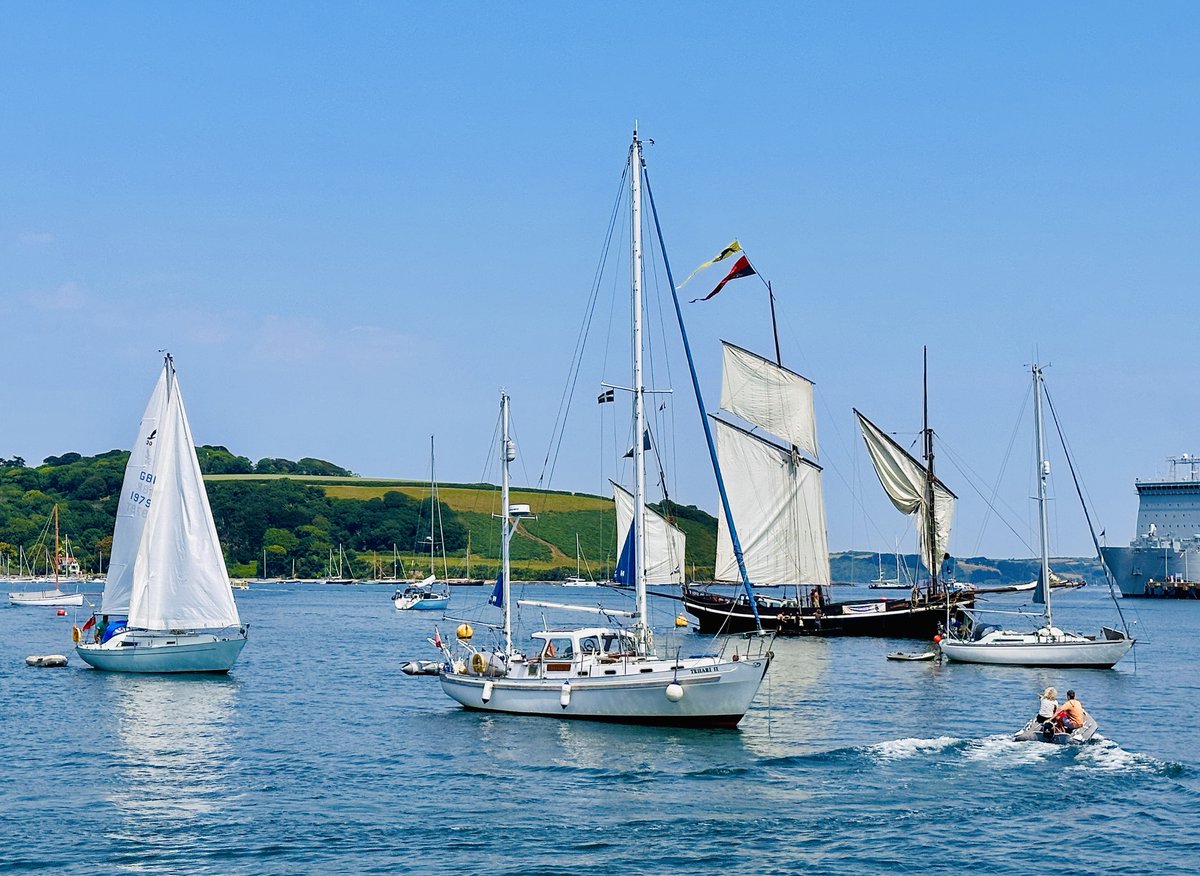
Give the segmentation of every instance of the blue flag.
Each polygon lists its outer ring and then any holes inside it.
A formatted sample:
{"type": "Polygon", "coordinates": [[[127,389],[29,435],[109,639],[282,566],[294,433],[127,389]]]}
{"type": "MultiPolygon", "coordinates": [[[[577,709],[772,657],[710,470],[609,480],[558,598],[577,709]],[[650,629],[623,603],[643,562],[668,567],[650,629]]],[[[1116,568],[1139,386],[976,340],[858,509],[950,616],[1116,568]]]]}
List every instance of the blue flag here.
{"type": "Polygon", "coordinates": [[[498,574],[493,591],[488,601],[490,604],[503,609],[504,603],[503,571],[498,574]]]}

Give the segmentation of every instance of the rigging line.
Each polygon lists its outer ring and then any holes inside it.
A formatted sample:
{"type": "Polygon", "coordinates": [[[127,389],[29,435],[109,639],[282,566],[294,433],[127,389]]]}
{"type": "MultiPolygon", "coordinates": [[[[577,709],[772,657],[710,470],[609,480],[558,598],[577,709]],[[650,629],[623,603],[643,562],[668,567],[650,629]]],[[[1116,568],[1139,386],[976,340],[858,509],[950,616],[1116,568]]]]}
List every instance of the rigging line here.
{"type": "MultiPolygon", "coordinates": [[[[683,349],[686,357],[694,395],[706,440],[723,511],[727,521],[734,554],[738,561],[739,571],[746,596],[755,618],[756,630],[761,636],[764,632],[756,598],[750,582],[727,493],[717,456],[715,444],[704,406],[699,380],[682,315],[681,305],[665,250],[666,245],[662,245],[662,254],[683,349]]],[[[646,185],[646,191],[656,234],[662,244],[663,234],[647,170],[643,167],[641,171],[646,185]]]]}
{"type": "MultiPolygon", "coordinates": [[[[662,455],[659,445],[666,434],[665,417],[661,416],[665,406],[669,406],[665,399],[661,404],[657,403],[653,406],[652,417],[655,423],[659,440],[652,442],[664,499],[667,498],[668,491],[666,473],[662,455]]],[[[653,271],[655,297],[660,306],[656,308],[661,344],[664,351],[668,350],[666,330],[663,314],[665,308],[661,306],[662,298],[662,283],[657,271],[658,263],[653,257],[648,260],[653,271]]],[[[656,349],[652,333],[647,333],[647,339],[650,350],[650,369],[652,385],[658,385],[655,373],[656,359],[654,353],[656,349]]],[[[666,375],[666,386],[673,386],[669,355],[660,356],[666,375]]],[[[656,248],[653,235],[649,235],[652,244],[647,249],[648,254],[654,252],[656,248]]],[[[673,450],[675,437],[671,431],[670,442],[673,450]]],[[[675,454],[671,453],[670,459],[675,460],[675,454]]]]}
{"type": "MultiPolygon", "coordinates": [[[[974,553],[978,554],[982,540],[984,530],[994,509],[993,504],[998,494],[1000,485],[1006,471],[1026,409],[1032,396],[1032,387],[1027,385],[1020,409],[1010,436],[1009,444],[1002,462],[1000,471],[994,484],[992,498],[985,503],[987,510],[978,535],[974,553]]],[[[1032,550],[1029,545],[1025,543],[1027,549],[1032,550]]]]}
{"type": "Polygon", "coordinates": [[[1128,627],[1114,589],[1114,577],[1105,560],[1091,518],[1080,482],[1072,460],[1072,456],[1054,405],[1043,379],[1042,386],[1057,431],[1084,513],[1092,540],[1106,577],[1110,594],[1116,608],[1126,635],[1129,635],[1128,627]]]}
{"type": "Polygon", "coordinates": [[[577,336],[572,361],[560,400],[550,441],[538,481],[539,486],[551,483],[564,436],[566,420],[582,366],[583,355],[599,295],[600,281],[607,263],[613,240],[613,230],[617,222],[623,197],[624,184],[629,171],[630,162],[628,160],[622,173],[599,260],[596,267],[588,302],[577,336]]]}
{"type": "MultiPolygon", "coordinates": [[[[950,445],[943,439],[939,445],[952,464],[968,484],[984,501],[990,512],[995,511],[997,519],[1007,527],[1018,539],[1027,550],[1034,551],[1029,543],[995,507],[992,503],[995,498],[995,489],[991,500],[985,495],[976,482],[984,479],[968,465],[963,457],[950,445]]],[[[1004,503],[1010,513],[1017,515],[1016,510],[1004,503]]],[[[1007,466],[1007,453],[1004,465],[1007,466]]],[[[976,555],[979,547],[976,543],[976,555]]],[[[1010,452],[1012,447],[1010,443],[1010,452]]]]}

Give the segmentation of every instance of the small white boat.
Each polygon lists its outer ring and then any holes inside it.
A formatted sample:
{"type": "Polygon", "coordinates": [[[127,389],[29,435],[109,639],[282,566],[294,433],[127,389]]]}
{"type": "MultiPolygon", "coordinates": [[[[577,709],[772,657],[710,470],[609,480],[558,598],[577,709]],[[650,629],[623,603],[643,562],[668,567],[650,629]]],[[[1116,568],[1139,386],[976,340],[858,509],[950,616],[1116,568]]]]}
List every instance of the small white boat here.
{"type": "Polygon", "coordinates": [[[1098,728],[1097,723],[1090,714],[1085,714],[1085,720],[1083,725],[1073,731],[1068,732],[1051,721],[1041,722],[1036,718],[1031,720],[1019,731],[1013,737],[1014,741],[1035,741],[1053,744],[1066,745],[1070,744],[1079,745],[1085,744],[1091,740],[1098,728]]]}
{"type": "MultiPolygon", "coordinates": [[[[33,591],[9,592],[10,604],[14,606],[53,606],[61,607],[82,606],[84,601],[83,592],[68,593],[62,590],[60,585],[65,581],[59,577],[60,570],[69,571],[73,574],[79,573],[79,564],[70,556],[68,543],[68,552],[65,557],[60,551],[59,526],[59,506],[55,504],[52,511],[52,517],[54,529],[54,576],[39,579],[29,578],[30,583],[37,582],[53,585],[52,588],[33,591]]],[[[78,578],[64,579],[69,580],[78,586],[78,578]]]]}
{"type": "Polygon", "coordinates": [[[63,655],[52,654],[54,655],[31,655],[26,658],[26,665],[33,667],[64,667],[68,665],[68,658],[63,655]]]}
{"type": "Polygon", "coordinates": [[[561,586],[570,587],[593,587],[597,584],[589,578],[583,577],[581,572],[582,555],[579,536],[576,532],[577,562],[576,574],[568,577],[563,581],[561,586]]]}
{"type": "Polygon", "coordinates": [[[596,582],[591,581],[577,576],[572,576],[567,578],[563,581],[561,586],[568,587],[593,587],[597,586],[596,582]]]}
{"type": "Polygon", "coordinates": [[[112,554],[100,609],[82,629],[73,629],[78,656],[98,670],[138,673],[228,672],[247,641],[247,628],[241,625],[170,354],[143,416],[126,469],[114,532],[112,554]]]}
{"type": "Polygon", "coordinates": [[[401,665],[401,670],[404,674],[411,675],[426,675],[435,676],[440,674],[443,668],[443,663],[439,661],[423,660],[412,660],[401,665]]]}
{"type": "Polygon", "coordinates": [[[64,592],[59,587],[50,590],[17,592],[12,592],[8,594],[11,606],[56,606],[60,607],[83,606],[84,596],[82,592],[70,593],[64,592]]]}
{"type": "Polygon", "coordinates": [[[888,660],[897,661],[930,661],[936,659],[937,651],[929,651],[917,653],[905,652],[891,652],[886,655],[888,660]]]}
{"type": "Polygon", "coordinates": [[[393,596],[393,602],[397,611],[420,610],[443,610],[448,606],[449,593],[435,590],[436,579],[432,575],[419,584],[406,587],[402,590],[397,590],[393,596]]]}

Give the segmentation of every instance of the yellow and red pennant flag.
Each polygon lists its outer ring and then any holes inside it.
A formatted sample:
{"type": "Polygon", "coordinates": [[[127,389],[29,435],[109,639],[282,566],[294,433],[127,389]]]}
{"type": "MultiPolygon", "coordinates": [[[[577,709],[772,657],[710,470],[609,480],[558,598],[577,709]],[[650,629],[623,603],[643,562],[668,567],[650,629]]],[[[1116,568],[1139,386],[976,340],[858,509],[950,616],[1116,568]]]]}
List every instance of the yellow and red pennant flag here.
{"type": "Polygon", "coordinates": [[[689,275],[677,288],[682,289],[698,272],[734,254],[742,251],[739,241],[735,239],[715,257],[705,262],[692,271],[689,275]]]}
{"type": "Polygon", "coordinates": [[[755,275],[756,271],[750,264],[746,256],[742,256],[734,265],[730,271],[710,293],[702,298],[692,299],[690,303],[707,300],[713,297],[719,293],[729,281],[740,278],[755,275]]]}

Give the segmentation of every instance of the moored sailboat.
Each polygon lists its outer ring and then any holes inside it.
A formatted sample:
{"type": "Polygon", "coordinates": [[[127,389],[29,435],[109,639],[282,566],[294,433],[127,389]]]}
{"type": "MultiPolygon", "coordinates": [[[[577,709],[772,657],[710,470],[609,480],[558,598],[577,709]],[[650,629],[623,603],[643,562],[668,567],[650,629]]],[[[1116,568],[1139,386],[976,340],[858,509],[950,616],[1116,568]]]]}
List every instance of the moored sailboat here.
{"type": "MultiPolygon", "coordinates": [[[[503,611],[503,641],[493,651],[472,646],[468,630],[459,637],[460,654],[438,639],[448,665],[441,675],[442,688],[450,697],[469,709],[627,723],[684,726],[735,726],[747,711],[770,665],[772,655],[760,643],[756,656],[735,652],[731,658],[718,653],[684,657],[680,653],[659,655],[649,621],[647,583],[651,554],[647,534],[649,516],[644,498],[646,430],[642,373],[642,289],[641,191],[644,168],[641,142],[635,133],[629,160],[632,202],[633,406],[633,490],[615,487],[618,510],[629,496],[630,520],[623,565],[634,591],[633,611],[521,601],[521,605],[583,610],[613,618],[624,617],[633,622],[630,626],[596,626],[576,628],[545,628],[532,635],[535,647],[529,656],[514,646],[510,579],[510,541],[519,521],[529,514],[529,506],[509,503],[509,463],[515,459],[515,446],[509,436],[509,403],[507,393],[501,393],[501,570],[491,602],[503,611]]],[[[692,367],[692,382],[699,402],[698,384],[692,367]]]]}
{"type": "Polygon", "coordinates": [[[939,644],[942,654],[952,661],[1001,665],[1112,668],[1132,648],[1134,641],[1126,631],[1103,626],[1098,636],[1088,636],[1055,627],[1052,609],[1053,576],[1049,567],[1047,504],[1047,480],[1050,474],[1050,465],[1045,452],[1042,405],[1044,388],[1042,368],[1035,363],[1032,367],[1036,448],[1038,464],[1038,499],[1041,557],[1041,566],[1036,589],[1036,601],[1042,604],[1041,624],[1034,630],[1012,630],[986,624],[980,619],[985,613],[981,610],[968,613],[969,623],[951,629],[939,644]]]}
{"type": "Polygon", "coordinates": [[[29,583],[43,582],[54,585],[51,589],[9,592],[10,604],[14,606],[40,606],[59,607],[82,606],[85,598],[82,592],[67,592],[62,590],[63,581],[60,577],[60,572],[67,571],[77,587],[80,582],[80,572],[79,565],[70,555],[69,540],[67,553],[65,557],[60,553],[59,506],[55,504],[52,511],[52,519],[54,530],[53,577],[42,579],[28,578],[29,583]]]}
{"type": "Polygon", "coordinates": [[[164,367],[143,416],[126,469],[113,537],[113,548],[100,609],[81,630],[75,630],[78,656],[96,669],[139,673],[228,672],[247,642],[247,628],[240,623],[171,355],[165,356],[164,367]]]}
{"type": "MultiPolygon", "coordinates": [[[[393,604],[398,611],[419,610],[441,610],[447,608],[449,601],[449,591],[439,588],[435,570],[436,556],[436,547],[439,543],[435,526],[440,517],[437,486],[434,470],[434,452],[433,435],[430,441],[431,479],[430,516],[430,527],[428,539],[430,547],[430,574],[418,584],[397,589],[393,596],[393,604]]],[[[445,558],[443,549],[443,565],[445,565],[445,558]]]]}

